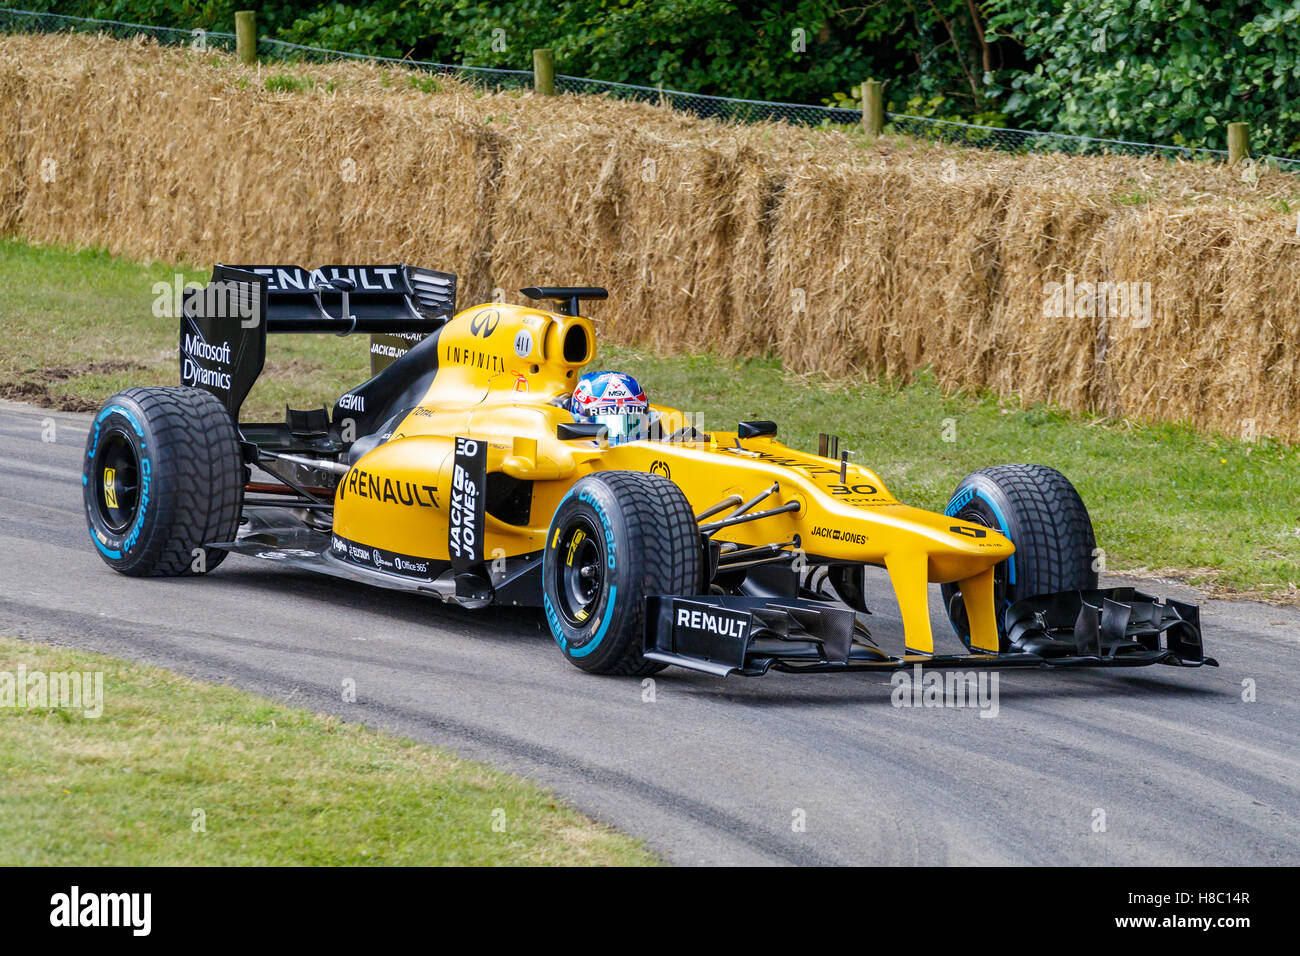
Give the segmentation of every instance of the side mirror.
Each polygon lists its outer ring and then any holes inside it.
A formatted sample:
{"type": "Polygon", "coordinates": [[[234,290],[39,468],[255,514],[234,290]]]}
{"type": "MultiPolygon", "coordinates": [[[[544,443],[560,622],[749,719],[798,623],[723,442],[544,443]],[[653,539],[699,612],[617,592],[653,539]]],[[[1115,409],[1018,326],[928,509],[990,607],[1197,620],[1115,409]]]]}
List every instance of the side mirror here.
{"type": "Polygon", "coordinates": [[[739,438],[745,439],[772,436],[777,433],[777,424],[773,421],[767,420],[739,421],[737,432],[739,438]]]}
{"type": "Polygon", "coordinates": [[[522,294],[534,300],[545,299],[557,300],[560,304],[556,311],[560,314],[575,316],[580,314],[580,302],[585,299],[600,300],[607,299],[608,291],[601,287],[528,287],[520,290],[522,294]]]}
{"type": "Polygon", "coordinates": [[[563,422],[557,425],[557,438],[561,440],[588,440],[607,441],[607,427],[597,423],[573,422],[563,422]]]}

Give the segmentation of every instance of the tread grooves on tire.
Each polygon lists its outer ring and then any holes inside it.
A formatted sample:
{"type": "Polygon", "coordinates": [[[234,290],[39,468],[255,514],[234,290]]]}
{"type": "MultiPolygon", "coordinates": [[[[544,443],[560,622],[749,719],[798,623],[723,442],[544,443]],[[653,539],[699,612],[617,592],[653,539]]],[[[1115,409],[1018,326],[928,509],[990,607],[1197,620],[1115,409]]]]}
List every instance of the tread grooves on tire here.
{"type": "MultiPolygon", "coordinates": [[[[659,593],[677,594],[694,592],[699,574],[700,549],[698,545],[698,524],[683,492],[670,481],[654,475],[629,472],[610,472],[602,476],[624,503],[623,515],[628,522],[629,540],[643,553],[646,572],[642,593],[633,596],[639,609],[635,619],[644,628],[644,600],[647,595],[659,593]]],[[[606,672],[626,676],[643,676],[662,669],[662,665],[642,658],[639,642],[633,641],[624,656],[606,672]]]]}
{"type": "MultiPolygon", "coordinates": [[[[243,496],[243,462],[237,433],[225,408],[215,396],[203,390],[185,387],[128,388],[109,399],[105,404],[125,399],[141,408],[152,440],[152,507],[156,510],[140,551],[130,556],[130,562],[108,562],[118,570],[131,576],[182,576],[194,574],[194,551],[212,540],[231,540],[237,531],[243,496]]],[[[225,551],[206,552],[203,570],[214,569],[225,558],[225,551]]]]}
{"type": "Polygon", "coordinates": [[[629,567],[631,580],[623,579],[616,599],[622,611],[615,632],[604,639],[612,641],[608,654],[602,649],[600,657],[580,660],[566,654],[572,663],[588,672],[627,676],[645,676],[663,669],[663,664],[642,658],[646,595],[658,594],[694,594],[698,590],[702,556],[698,525],[686,496],[678,486],[664,477],[640,472],[612,471],[596,473],[580,480],[604,486],[602,494],[612,497],[621,519],[622,531],[633,562],[629,567]]]}
{"type": "MultiPolygon", "coordinates": [[[[1098,578],[1094,565],[1096,554],[1095,537],[1087,509],[1077,491],[1062,473],[1048,466],[1029,464],[990,466],[967,475],[958,485],[954,497],[963,490],[981,482],[994,485],[1013,513],[1006,518],[1017,533],[1015,542],[1016,584],[1007,586],[1008,599],[1069,590],[1096,588],[1098,578]]],[[[964,632],[964,608],[953,608],[952,597],[960,591],[953,585],[944,585],[945,602],[960,637],[964,632]]],[[[999,631],[1003,623],[999,614],[999,631]]]]}

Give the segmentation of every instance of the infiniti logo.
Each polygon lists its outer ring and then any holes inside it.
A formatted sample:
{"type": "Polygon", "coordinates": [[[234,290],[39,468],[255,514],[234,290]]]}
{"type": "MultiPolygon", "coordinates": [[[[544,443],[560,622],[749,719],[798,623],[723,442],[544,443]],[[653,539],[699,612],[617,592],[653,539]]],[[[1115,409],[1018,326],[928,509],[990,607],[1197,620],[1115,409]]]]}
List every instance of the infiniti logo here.
{"type": "Polygon", "coordinates": [[[500,313],[494,309],[486,309],[475,314],[470,320],[470,330],[473,335],[485,338],[490,337],[499,325],[500,313]]]}

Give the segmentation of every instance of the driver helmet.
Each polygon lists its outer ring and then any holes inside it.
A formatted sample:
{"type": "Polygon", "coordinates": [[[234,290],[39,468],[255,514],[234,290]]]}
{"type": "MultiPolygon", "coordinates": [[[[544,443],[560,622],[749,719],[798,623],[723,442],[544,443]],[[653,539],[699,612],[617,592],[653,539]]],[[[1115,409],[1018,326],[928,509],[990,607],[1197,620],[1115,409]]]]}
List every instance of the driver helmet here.
{"type": "Polygon", "coordinates": [[[647,436],[651,417],[647,396],[639,384],[630,374],[614,371],[599,371],[582,375],[572,396],[570,409],[576,421],[601,424],[607,428],[609,442],[616,443],[642,439],[647,436]]]}

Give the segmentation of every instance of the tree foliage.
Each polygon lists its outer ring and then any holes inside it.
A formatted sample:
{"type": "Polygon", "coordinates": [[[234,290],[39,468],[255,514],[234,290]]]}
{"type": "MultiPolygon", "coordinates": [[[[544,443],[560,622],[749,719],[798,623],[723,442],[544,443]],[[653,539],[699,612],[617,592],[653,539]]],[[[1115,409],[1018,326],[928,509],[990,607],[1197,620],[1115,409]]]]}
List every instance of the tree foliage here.
{"type": "Polygon", "coordinates": [[[1179,0],[991,0],[990,30],[1023,46],[1028,69],[1000,76],[992,94],[1019,123],[1061,131],[1175,144],[1224,146],[1222,124],[1235,120],[1249,120],[1256,149],[1286,155],[1300,148],[1300,44],[1296,43],[1300,5],[1292,0],[1222,0],[1216,3],[1179,0]]]}
{"type": "MultiPolygon", "coordinates": [[[[273,1],[258,7],[261,33],[306,45],[459,64],[528,70],[534,47],[554,48],[560,73],[719,95],[792,102],[846,104],[857,102],[863,78],[884,79],[888,107],[892,111],[1155,142],[1223,147],[1223,124],[1238,118],[1250,121],[1256,149],[1286,154],[1300,149],[1300,43],[1296,42],[1300,0],[704,0],[387,0],[321,4],[273,1]]],[[[57,4],[57,12],[162,25],[230,31],[241,0],[75,0],[57,4]]],[[[29,0],[28,9],[55,8],[52,0],[29,0]]]]}

